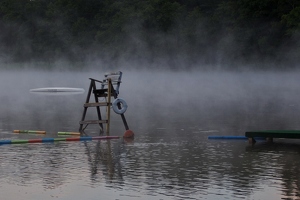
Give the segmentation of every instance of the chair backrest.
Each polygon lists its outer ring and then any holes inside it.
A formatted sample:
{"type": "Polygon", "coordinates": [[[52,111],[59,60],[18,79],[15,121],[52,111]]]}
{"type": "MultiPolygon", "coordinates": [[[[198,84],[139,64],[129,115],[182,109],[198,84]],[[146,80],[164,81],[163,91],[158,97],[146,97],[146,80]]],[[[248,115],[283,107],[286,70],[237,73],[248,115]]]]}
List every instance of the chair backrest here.
{"type": "Polygon", "coordinates": [[[119,94],[119,90],[122,77],[122,72],[120,71],[116,72],[113,72],[105,73],[103,81],[101,88],[103,89],[108,83],[108,79],[111,79],[112,84],[114,87],[114,89],[117,95],[119,94]]]}

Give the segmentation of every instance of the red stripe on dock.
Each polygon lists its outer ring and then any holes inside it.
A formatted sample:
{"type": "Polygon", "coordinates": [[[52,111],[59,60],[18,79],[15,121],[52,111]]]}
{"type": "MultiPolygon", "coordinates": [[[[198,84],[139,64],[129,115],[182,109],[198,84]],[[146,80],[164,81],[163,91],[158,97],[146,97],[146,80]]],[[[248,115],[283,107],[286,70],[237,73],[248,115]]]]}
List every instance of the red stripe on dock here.
{"type": "Polygon", "coordinates": [[[30,139],[29,138],[28,143],[41,143],[42,141],[42,139],[30,139]]]}
{"type": "Polygon", "coordinates": [[[66,141],[79,141],[80,139],[80,137],[73,137],[69,138],[66,138],[66,141]]]}

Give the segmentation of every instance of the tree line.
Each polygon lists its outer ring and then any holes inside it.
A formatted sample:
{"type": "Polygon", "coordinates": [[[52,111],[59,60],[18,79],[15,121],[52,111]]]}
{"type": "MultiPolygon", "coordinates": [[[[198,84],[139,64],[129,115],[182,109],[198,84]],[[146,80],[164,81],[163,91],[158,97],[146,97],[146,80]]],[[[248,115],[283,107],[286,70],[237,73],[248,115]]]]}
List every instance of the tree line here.
{"type": "Polygon", "coordinates": [[[52,62],[58,59],[64,59],[74,62],[79,62],[98,59],[109,62],[132,61],[139,63],[155,64],[159,63],[174,68],[182,66],[189,67],[202,65],[227,65],[234,66],[234,63],[243,64],[260,62],[287,63],[291,65],[299,61],[300,45],[300,1],[296,0],[116,0],[112,1],[108,0],[0,0],[0,60],[7,62],[22,62],[35,61],[52,62]]]}

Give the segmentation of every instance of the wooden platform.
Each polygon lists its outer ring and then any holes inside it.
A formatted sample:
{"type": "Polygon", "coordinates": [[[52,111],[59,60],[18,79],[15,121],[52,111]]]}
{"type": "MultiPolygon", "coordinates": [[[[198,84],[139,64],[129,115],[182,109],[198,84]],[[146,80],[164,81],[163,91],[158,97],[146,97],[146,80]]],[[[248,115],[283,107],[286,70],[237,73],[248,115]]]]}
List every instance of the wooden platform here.
{"type": "Polygon", "coordinates": [[[260,130],[256,131],[247,131],[245,134],[246,138],[247,136],[250,143],[255,143],[254,137],[264,137],[269,141],[273,141],[273,138],[283,138],[296,139],[300,139],[300,130],[260,130]]]}

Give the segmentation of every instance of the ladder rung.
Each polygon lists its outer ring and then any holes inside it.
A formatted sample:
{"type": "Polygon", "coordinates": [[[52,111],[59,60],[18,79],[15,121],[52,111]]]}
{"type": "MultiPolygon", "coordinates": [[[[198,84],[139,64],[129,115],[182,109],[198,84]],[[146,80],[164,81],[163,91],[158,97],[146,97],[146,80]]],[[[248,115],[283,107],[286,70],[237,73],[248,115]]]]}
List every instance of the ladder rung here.
{"type": "Polygon", "coordinates": [[[104,102],[106,103],[100,102],[102,103],[97,102],[99,103],[86,103],[85,102],[84,107],[90,107],[103,106],[108,106],[108,103],[104,102]]]}
{"type": "Polygon", "coordinates": [[[87,120],[85,121],[80,121],[79,124],[97,124],[106,123],[109,121],[107,120],[87,120]]]}

